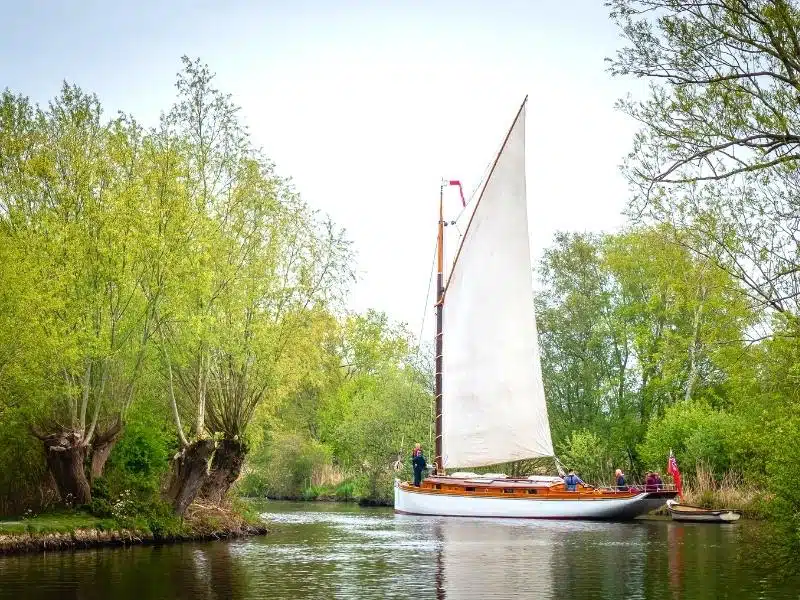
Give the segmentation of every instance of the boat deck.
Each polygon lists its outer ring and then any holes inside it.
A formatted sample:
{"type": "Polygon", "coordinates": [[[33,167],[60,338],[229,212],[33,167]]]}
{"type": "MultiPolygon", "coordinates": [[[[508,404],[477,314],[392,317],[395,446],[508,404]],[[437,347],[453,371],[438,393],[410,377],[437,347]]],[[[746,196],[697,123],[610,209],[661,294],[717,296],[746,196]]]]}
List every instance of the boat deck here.
{"type": "MultiPolygon", "coordinates": [[[[408,491],[427,494],[485,497],[529,498],[561,500],[618,499],[635,497],[645,491],[644,487],[631,486],[626,489],[610,487],[597,487],[579,483],[575,491],[568,491],[565,483],[558,478],[542,478],[538,480],[507,478],[462,478],[443,476],[431,476],[422,481],[420,487],[415,487],[409,482],[400,482],[400,487],[408,491]]],[[[647,492],[654,498],[663,495],[664,499],[675,497],[675,486],[663,485],[655,489],[648,487],[647,492]]]]}

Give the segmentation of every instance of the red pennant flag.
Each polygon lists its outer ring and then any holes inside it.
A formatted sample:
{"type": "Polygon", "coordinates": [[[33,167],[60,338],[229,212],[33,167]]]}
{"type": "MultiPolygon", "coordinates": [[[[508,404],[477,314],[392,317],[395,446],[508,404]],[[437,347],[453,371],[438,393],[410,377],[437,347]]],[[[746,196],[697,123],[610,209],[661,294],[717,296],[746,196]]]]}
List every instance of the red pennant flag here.
{"type": "Polygon", "coordinates": [[[678,466],[677,462],[671,450],[670,452],[667,469],[667,473],[671,475],[672,477],[680,498],[683,500],[682,488],[681,475],[678,466]]]}
{"type": "Polygon", "coordinates": [[[465,199],[462,186],[460,181],[456,180],[451,180],[447,183],[451,186],[457,186],[459,189],[460,195],[462,202],[462,207],[466,207],[465,199]]]}

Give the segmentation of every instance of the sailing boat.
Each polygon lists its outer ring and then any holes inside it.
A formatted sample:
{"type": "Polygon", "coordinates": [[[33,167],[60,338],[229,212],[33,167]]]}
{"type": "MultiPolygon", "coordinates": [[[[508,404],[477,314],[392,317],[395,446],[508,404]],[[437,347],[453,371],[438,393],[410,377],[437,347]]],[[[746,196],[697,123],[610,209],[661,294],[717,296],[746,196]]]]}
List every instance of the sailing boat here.
{"type": "Polygon", "coordinates": [[[534,307],[527,213],[525,165],[525,128],[526,96],[493,163],[462,238],[446,283],[444,279],[443,183],[440,190],[438,238],[435,364],[435,474],[423,480],[419,487],[396,479],[394,489],[394,508],[397,513],[452,516],[534,518],[629,519],[658,508],[677,493],[668,487],[656,491],[604,488],[580,484],[570,492],[560,477],[535,476],[522,479],[462,472],[446,475],[445,468],[473,468],[547,456],[555,459],[542,381],[534,307]]]}

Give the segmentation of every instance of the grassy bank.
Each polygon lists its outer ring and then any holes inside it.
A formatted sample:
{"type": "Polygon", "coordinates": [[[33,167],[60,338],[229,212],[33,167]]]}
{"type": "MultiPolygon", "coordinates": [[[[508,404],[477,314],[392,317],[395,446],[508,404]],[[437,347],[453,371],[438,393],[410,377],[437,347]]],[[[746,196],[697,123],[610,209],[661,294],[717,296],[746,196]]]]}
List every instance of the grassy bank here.
{"type": "Polygon", "coordinates": [[[254,496],[274,500],[305,502],[322,502],[357,503],[363,506],[393,506],[393,496],[389,493],[359,493],[357,485],[347,482],[337,485],[314,485],[304,488],[300,494],[275,494],[267,493],[262,496],[254,496]]]}
{"type": "Polygon", "coordinates": [[[756,519],[766,518],[765,504],[768,499],[764,492],[749,484],[739,475],[733,472],[729,472],[720,480],[716,479],[712,471],[703,465],[698,465],[695,471],[695,477],[684,486],[683,503],[711,509],[721,509],[725,508],[740,511],[745,518],[756,519]]]}
{"type": "Polygon", "coordinates": [[[84,510],[54,512],[0,522],[0,555],[17,553],[77,549],[108,546],[119,546],[236,538],[267,533],[265,525],[255,513],[243,502],[239,501],[227,506],[208,506],[196,503],[189,507],[184,519],[170,518],[156,518],[151,514],[128,519],[100,518],[84,510]]]}
{"type": "MultiPolygon", "coordinates": [[[[312,461],[299,461],[299,466],[290,460],[291,464],[280,469],[257,469],[250,467],[236,485],[233,493],[243,498],[264,498],[274,500],[305,501],[347,502],[370,506],[392,506],[394,478],[410,478],[409,470],[380,469],[367,473],[348,474],[324,462],[314,465],[312,461]]],[[[279,454],[285,459],[290,453],[290,449],[279,454]]]]}
{"type": "MultiPolygon", "coordinates": [[[[769,496],[761,490],[744,482],[740,476],[729,473],[720,481],[716,480],[710,471],[698,468],[696,477],[684,485],[681,503],[711,509],[732,509],[740,512],[745,519],[766,519],[768,515],[768,506],[769,496]]],[[[667,515],[667,508],[663,507],[652,514],[667,515]]]]}

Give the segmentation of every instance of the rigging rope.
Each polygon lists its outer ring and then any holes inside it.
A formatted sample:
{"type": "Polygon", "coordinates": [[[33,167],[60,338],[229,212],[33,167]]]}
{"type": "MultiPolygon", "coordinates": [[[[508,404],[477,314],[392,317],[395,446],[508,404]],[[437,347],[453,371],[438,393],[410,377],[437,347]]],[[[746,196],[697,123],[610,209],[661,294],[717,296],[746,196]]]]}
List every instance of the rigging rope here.
{"type": "MultiPolygon", "coordinates": [[[[429,283],[425,298],[425,303],[421,322],[420,333],[417,342],[417,354],[418,356],[421,348],[425,325],[429,308],[429,301],[432,283],[436,267],[438,236],[434,247],[433,256],[429,278],[429,283]]],[[[435,408],[433,404],[431,406],[431,418],[429,428],[429,438],[428,445],[431,446],[433,438],[433,423],[435,419],[435,408]]]]}
{"type": "Polygon", "coordinates": [[[424,308],[421,323],[420,333],[417,342],[417,353],[419,351],[424,332],[424,328],[426,321],[429,308],[428,302],[430,295],[433,277],[435,272],[436,265],[438,238],[437,241],[434,245],[433,257],[431,267],[429,278],[429,282],[425,298],[424,308]]]}

